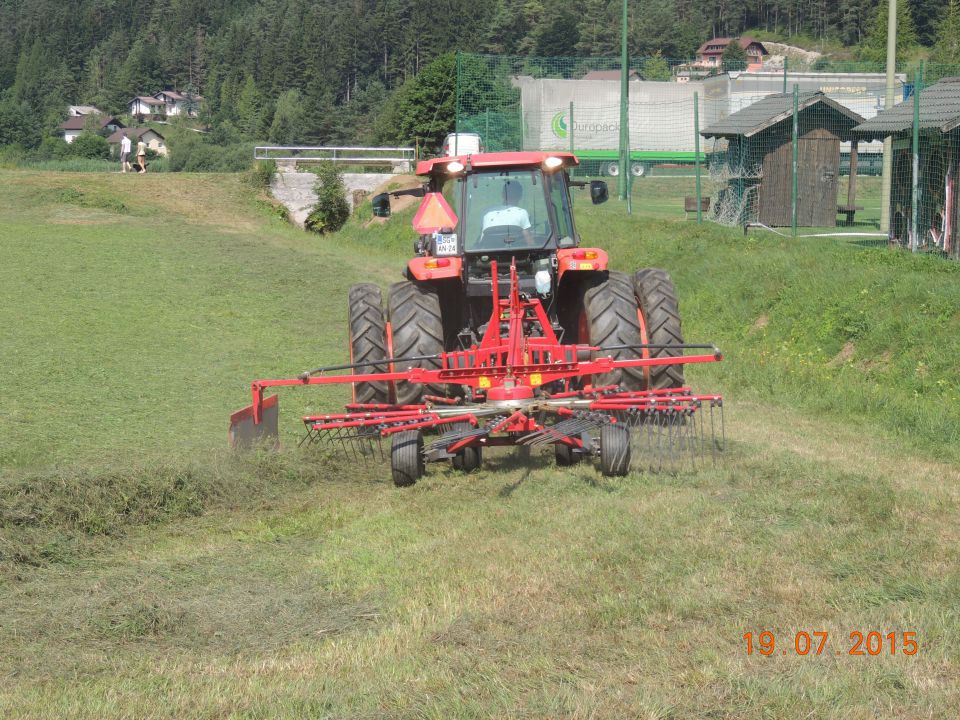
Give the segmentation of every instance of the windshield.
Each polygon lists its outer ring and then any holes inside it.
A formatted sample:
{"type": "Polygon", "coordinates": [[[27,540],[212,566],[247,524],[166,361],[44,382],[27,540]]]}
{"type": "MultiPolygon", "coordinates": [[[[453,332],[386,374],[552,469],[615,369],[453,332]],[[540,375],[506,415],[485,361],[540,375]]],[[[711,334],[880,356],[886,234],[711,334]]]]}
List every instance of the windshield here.
{"type": "Polygon", "coordinates": [[[465,218],[464,245],[466,251],[490,251],[524,249],[538,249],[544,247],[551,237],[552,229],[544,189],[544,176],[538,168],[512,171],[478,172],[466,178],[466,217],[461,216],[461,224],[465,218]]]}

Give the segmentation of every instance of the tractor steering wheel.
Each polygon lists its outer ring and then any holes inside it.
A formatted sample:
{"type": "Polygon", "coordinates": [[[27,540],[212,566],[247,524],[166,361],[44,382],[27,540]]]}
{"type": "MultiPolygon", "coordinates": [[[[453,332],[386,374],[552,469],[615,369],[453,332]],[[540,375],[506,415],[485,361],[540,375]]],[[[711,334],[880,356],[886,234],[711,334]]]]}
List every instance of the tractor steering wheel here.
{"type": "Polygon", "coordinates": [[[493,249],[498,247],[509,246],[519,241],[524,241],[524,229],[517,225],[498,225],[496,226],[491,226],[482,231],[481,235],[477,243],[477,249],[493,249]]]}

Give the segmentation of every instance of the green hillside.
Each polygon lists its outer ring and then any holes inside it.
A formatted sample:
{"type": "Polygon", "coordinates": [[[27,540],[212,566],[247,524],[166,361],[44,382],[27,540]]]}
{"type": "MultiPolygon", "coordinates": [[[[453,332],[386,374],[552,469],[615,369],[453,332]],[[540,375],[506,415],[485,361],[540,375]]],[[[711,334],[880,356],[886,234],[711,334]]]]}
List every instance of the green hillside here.
{"type": "Polygon", "coordinates": [[[482,472],[465,477],[437,465],[408,492],[393,488],[382,465],[358,466],[296,445],[300,414],[342,405],[346,391],[291,389],[281,396],[283,451],[234,455],[225,448],[228,413],[249,401],[249,382],[346,359],[345,297],[354,281],[394,282],[411,248],[410,214],[367,228],[368,208],[336,236],[312,237],[287,226],[240,176],[63,174],[0,171],[0,284],[4,289],[0,427],[0,717],[742,717],[947,717],[959,702],[960,503],[960,266],[815,238],[792,242],[675,220],[626,217],[616,200],[599,207],[575,203],[583,238],[609,250],[617,269],[661,265],[676,278],[688,341],[718,343],[725,362],[689,369],[692,386],[726,393],[728,451],[720,463],[699,472],[606,479],[590,463],[559,471],[548,454],[527,459],[492,452],[482,472]],[[897,654],[850,656],[853,632],[895,634],[897,654]],[[796,656],[797,632],[830,632],[822,655],[796,656]],[[776,632],[774,655],[747,654],[744,633],[776,632]],[[916,632],[919,653],[903,655],[904,632],[916,632]]]}

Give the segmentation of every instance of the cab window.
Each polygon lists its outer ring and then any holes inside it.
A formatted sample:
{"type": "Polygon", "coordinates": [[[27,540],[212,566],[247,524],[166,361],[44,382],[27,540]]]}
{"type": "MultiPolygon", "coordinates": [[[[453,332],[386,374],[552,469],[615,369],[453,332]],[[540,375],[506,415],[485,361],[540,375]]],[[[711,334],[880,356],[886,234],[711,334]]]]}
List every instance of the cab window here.
{"type": "Polygon", "coordinates": [[[542,173],[538,170],[517,170],[474,174],[466,179],[467,215],[464,241],[466,251],[493,251],[511,249],[537,249],[545,246],[551,236],[551,229],[542,173]]]}

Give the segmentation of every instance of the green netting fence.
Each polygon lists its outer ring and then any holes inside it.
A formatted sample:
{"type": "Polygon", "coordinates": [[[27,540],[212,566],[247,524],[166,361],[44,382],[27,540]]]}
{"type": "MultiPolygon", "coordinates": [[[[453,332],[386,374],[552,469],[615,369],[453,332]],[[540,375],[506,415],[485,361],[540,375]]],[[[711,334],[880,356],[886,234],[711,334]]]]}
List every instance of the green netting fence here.
{"type": "Polygon", "coordinates": [[[707,67],[658,57],[630,59],[628,91],[629,165],[620,164],[620,58],[539,58],[459,54],[457,65],[456,131],[480,133],[488,150],[569,150],[580,157],[579,176],[615,177],[627,171],[624,211],[666,218],[685,218],[797,236],[828,235],[856,245],[892,245],[959,258],[956,186],[960,143],[960,101],[960,67],[921,65],[896,68],[892,109],[886,111],[886,68],[862,63],[796,63],[787,58],[750,68],[707,67]],[[889,190],[885,195],[882,178],[885,158],[892,162],[889,190]]]}

